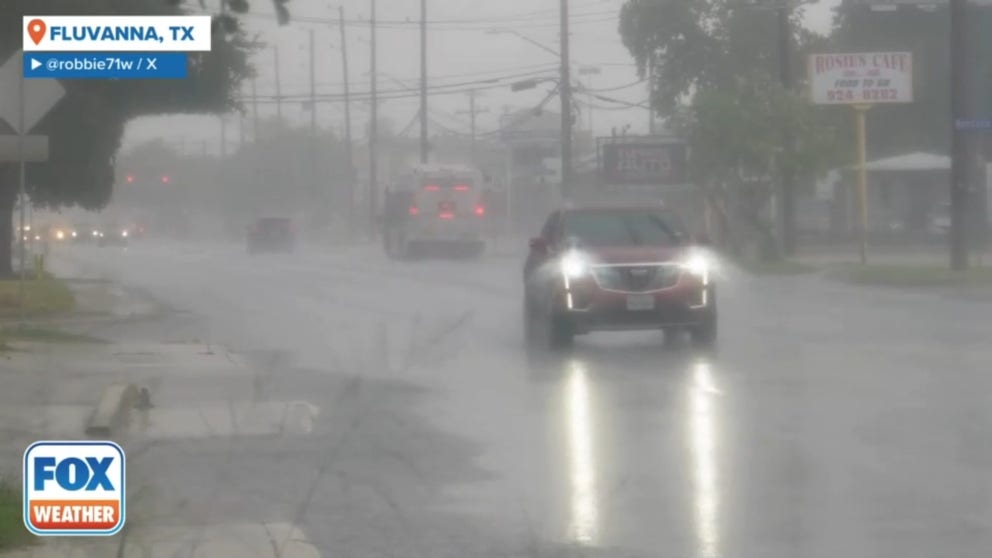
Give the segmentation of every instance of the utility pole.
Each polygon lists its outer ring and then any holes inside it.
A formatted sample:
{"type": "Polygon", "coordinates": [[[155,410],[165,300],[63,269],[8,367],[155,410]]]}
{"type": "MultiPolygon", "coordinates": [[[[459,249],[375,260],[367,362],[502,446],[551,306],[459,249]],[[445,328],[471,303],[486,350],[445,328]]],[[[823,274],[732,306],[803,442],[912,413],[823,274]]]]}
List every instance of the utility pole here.
{"type": "MultiPolygon", "coordinates": [[[[796,248],[796,209],[795,192],[796,188],[795,179],[790,158],[794,157],[794,140],[787,124],[783,128],[783,146],[780,159],[781,185],[779,200],[779,209],[781,228],[781,245],[784,255],[791,256],[795,254],[796,248]]],[[[791,92],[793,88],[792,55],[792,42],[791,7],[788,0],[783,0],[778,9],[780,81],[783,87],[787,92],[791,92]]]]}
{"type": "MultiPolygon", "coordinates": [[[[222,162],[226,157],[227,131],[227,114],[223,113],[220,116],[220,123],[221,127],[220,134],[220,145],[219,156],[222,162]]],[[[220,7],[221,14],[225,16],[227,9],[227,0],[222,0],[220,7]]],[[[225,37],[223,30],[220,34],[221,41],[225,41],[225,37]]],[[[219,28],[223,29],[223,25],[219,28]]]]}
{"type": "Polygon", "coordinates": [[[647,65],[648,75],[648,94],[649,132],[652,136],[657,133],[656,118],[652,101],[654,94],[654,64],[653,60],[649,60],[647,65]]]}
{"type": "Polygon", "coordinates": [[[352,140],[350,85],[344,7],[339,5],[339,22],[341,42],[342,66],[344,93],[345,127],[345,143],[347,162],[347,196],[348,200],[347,215],[349,233],[353,233],[355,228],[354,217],[354,183],[355,175],[352,140]]]}
{"type": "Polygon", "coordinates": [[[317,125],[316,118],[316,103],[315,80],[315,58],[314,29],[309,29],[309,70],[310,102],[310,134],[312,139],[316,137],[316,129],[317,125]]]}
{"type": "Polygon", "coordinates": [[[220,117],[221,129],[219,151],[219,155],[221,160],[226,159],[227,151],[227,121],[226,114],[221,114],[220,117]]]}
{"type": "Polygon", "coordinates": [[[428,78],[427,55],[427,0],[421,0],[421,20],[420,25],[421,37],[421,86],[420,95],[421,99],[420,116],[420,162],[425,165],[429,160],[428,112],[427,85],[428,78]]]}
{"type": "Polygon", "coordinates": [[[562,197],[568,200],[573,186],[572,169],[572,92],[570,71],[569,40],[569,0],[560,0],[561,56],[560,82],[561,114],[561,177],[562,197]]]}
{"type": "Polygon", "coordinates": [[[952,133],[951,200],[950,257],[950,265],[953,270],[965,270],[968,266],[967,228],[966,224],[969,200],[967,167],[968,161],[965,139],[962,131],[957,130],[956,122],[964,117],[967,105],[966,79],[967,27],[967,7],[966,0],[950,0],[951,111],[952,133]]]}
{"type": "Polygon", "coordinates": [[[476,106],[476,92],[474,89],[469,92],[470,102],[470,116],[471,138],[471,155],[473,166],[478,166],[477,147],[477,136],[476,117],[477,113],[476,106]]]}
{"type": "Polygon", "coordinates": [[[281,124],[283,115],[282,110],[281,80],[280,77],[280,60],[278,47],[277,46],[273,48],[274,54],[274,61],[276,94],[277,108],[277,119],[279,124],[281,124]]]}
{"type": "Polygon", "coordinates": [[[259,123],[256,79],[254,76],[251,81],[252,112],[253,123],[252,138],[253,143],[257,143],[258,139],[259,123]]]}
{"type": "Polygon", "coordinates": [[[376,238],[377,188],[377,163],[378,121],[377,66],[377,59],[376,8],[376,0],[370,0],[371,6],[370,26],[371,40],[370,48],[371,54],[371,70],[370,74],[371,78],[370,90],[371,94],[371,101],[369,139],[370,162],[369,175],[369,222],[370,238],[376,238]]]}
{"type": "Polygon", "coordinates": [[[473,164],[478,166],[477,140],[477,115],[489,112],[489,108],[484,108],[480,109],[476,108],[476,103],[477,91],[473,89],[469,91],[470,107],[468,111],[458,111],[459,116],[465,114],[470,115],[471,143],[471,155],[473,164]]]}

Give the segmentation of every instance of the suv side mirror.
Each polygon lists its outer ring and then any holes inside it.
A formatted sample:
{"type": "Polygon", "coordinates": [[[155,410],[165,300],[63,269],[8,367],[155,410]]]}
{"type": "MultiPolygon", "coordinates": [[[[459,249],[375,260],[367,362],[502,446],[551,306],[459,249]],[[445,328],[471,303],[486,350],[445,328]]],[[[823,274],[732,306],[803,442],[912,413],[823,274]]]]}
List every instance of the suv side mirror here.
{"type": "Polygon", "coordinates": [[[542,253],[546,253],[548,249],[548,243],[544,238],[540,237],[537,237],[530,239],[529,244],[530,249],[534,251],[542,253]]]}

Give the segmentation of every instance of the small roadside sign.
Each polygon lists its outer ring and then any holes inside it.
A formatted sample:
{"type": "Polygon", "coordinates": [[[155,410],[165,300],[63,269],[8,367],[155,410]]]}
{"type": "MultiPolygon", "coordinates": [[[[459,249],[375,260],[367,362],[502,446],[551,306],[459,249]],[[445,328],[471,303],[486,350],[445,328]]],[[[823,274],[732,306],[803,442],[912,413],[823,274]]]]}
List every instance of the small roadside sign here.
{"type": "Polygon", "coordinates": [[[808,61],[809,92],[813,104],[856,105],[887,103],[913,103],[913,58],[911,52],[861,52],[850,53],[811,54],[808,61]]]}
{"type": "MultiPolygon", "coordinates": [[[[44,135],[28,135],[23,137],[23,160],[26,162],[47,162],[49,155],[49,137],[44,135]]],[[[0,135],[0,162],[7,163],[22,161],[22,155],[20,142],[22,136],[10,135],[0,135]]]]}
{"type": "Polygon", "coordinates": [[[992,130],[992,119],[976,119],[972,120],[958,119],[955,123],[956,130],[961,131],[992,130]]]}
{"type": "Polygon", "coordinates": [[[17,52],[0,65],[0,120],[6,121],[16,133],[27,134],[38,124],[65,95],[65,88],[56,79],[25,79],[23,73],[22,52],[17,52]],[[21,117],[20,88],[22,79],[24,83],[23,118],[24,130],[20,129],[21,117]]]}

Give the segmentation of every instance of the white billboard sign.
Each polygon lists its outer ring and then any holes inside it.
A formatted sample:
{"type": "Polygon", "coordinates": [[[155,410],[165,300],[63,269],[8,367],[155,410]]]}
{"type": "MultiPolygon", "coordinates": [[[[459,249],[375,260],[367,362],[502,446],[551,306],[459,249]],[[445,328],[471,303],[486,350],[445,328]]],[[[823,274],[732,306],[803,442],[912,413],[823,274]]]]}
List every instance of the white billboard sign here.
{"type": "Polygon", "coordinates": [[[814,54],[809,57],[808,72],[811,101],[816,104],[849,105],[854,104],[906,103],[913,102],[913,73],[912,52],[869,52],[865,53],[848,53],[814,54]]]}

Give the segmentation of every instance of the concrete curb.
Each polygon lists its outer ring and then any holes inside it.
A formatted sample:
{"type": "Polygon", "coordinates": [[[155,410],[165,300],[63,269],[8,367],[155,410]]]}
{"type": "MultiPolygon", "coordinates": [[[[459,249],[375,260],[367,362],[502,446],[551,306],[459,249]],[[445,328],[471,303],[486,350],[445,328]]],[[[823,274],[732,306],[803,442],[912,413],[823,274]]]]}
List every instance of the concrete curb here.
{"type": "Polygon", "coordinates": [[[135,406],[139,398],[139,390],[134,384],[116,383],[105,388],[101,398],[86,426],[86,435],[97,437],[109,437],[119,425],[123,423],[129,410],[135,406]]]}

